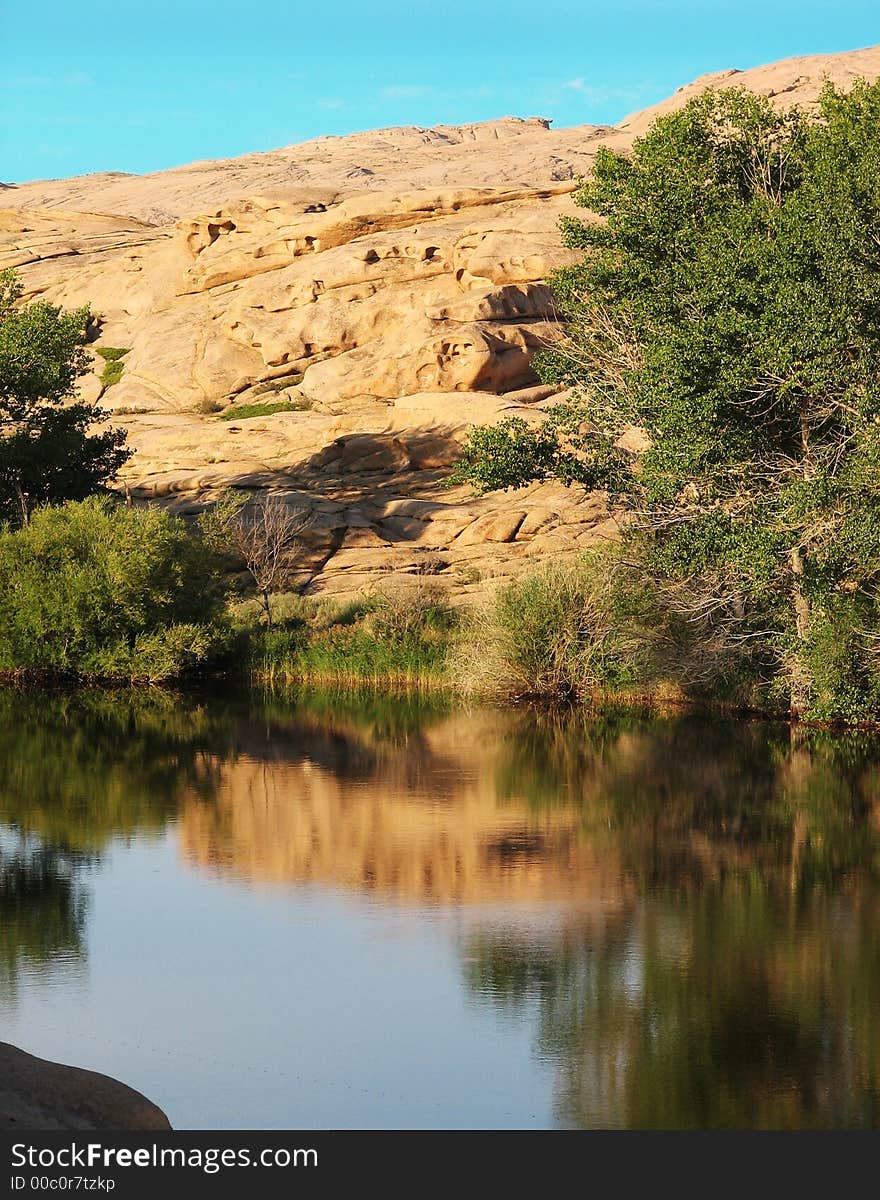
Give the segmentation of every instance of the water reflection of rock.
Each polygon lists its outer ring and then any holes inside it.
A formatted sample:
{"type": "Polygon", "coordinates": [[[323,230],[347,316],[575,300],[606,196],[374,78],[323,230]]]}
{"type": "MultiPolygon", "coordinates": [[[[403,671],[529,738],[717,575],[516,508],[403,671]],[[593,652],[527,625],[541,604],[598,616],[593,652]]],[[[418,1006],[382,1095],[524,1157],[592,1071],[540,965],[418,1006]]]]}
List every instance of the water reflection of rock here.
{"type": "Polygon", "coordinates": [[[0,924],[3,930],[0,994],[13,993],[17,972],[49,972],[85,952],[82,916],[89,876],[76,868],[111,842],[169,829],[194,867],[253,884],[320,884],[407,905],[472,904],[452,923],[469,1002],[527,1023],[537,1055],[555,1065],[556,1120],[571,1126],[880,1125],[880,939],[880,739],[865,732],[834,735],[777,725],[678,718],[661,721],[517,711],[448,714],[431,705],[322,696],[195,702],[129,695],[15,698],[0,724],[0,811],[11,838],[0,850],[0,924]]]}
{"type": "Polygon", "coordinates": [[[301,726],[296,740],[285,744],[275,735],[272,762],[245,753],[221,765],[219,785],[210,805],[193,796],[183,806],[179,829],[184,852],[189,861],[254,882],[315,883],[377,892],[415,903],[503,903],[560,902],[618,907],[628,895],[616,854],[584,836],[581,814],[573,807],[534,807],[498,783],[504,772],[508,723],[494,714],[457,714],[394,743],[385,741],[372,749],[354,737],[348,745],[340,728],[306,737],[301,726]]]}
{"type": "Polygon", "coordinates": [[[791,732],[786,727],[685,721],[605,723],[509,714],[457,715],[392,738],[365,738],[363,729],[333,721],[311,730],[301,715],[287,742],[273,729],[271,759],[252,741],[221,767],[214,802],[186,798],[180,822],[184,849],[191,861],[249,881],[329,884],[415,903],[464,902],[504,906],[490,918],[483,908],[460,928],[462,974],[474,1002],[503,1009],[530,1025],[536,1054],[556,1064],[556,1118],[563,1125],[594,1127],[856,1127],[878,1124],[880,1079],[876,1017],[880,1004],[878,788],[876,739],[791,732]],[[554,902],[550,921],[537,915],[541,901],[554,902]]]}

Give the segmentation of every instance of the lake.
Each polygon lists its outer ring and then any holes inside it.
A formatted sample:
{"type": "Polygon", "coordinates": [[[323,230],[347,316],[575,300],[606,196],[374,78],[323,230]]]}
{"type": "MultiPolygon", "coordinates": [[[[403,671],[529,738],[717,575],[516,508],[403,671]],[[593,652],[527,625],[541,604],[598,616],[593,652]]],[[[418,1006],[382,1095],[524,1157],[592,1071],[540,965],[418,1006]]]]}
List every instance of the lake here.
{"type": "Polygon", "coordinates": [[[148,1094],[179,1128],[568,1128],[876,1127],[880,1117],[880,738],[861,732],[839,734],[758,722],[463,708],[439,701],[229,692],[178,697],[162,692],[0,692],[0,999],[4,1039],[38,1055],[109,1073],[148,1094]]]}

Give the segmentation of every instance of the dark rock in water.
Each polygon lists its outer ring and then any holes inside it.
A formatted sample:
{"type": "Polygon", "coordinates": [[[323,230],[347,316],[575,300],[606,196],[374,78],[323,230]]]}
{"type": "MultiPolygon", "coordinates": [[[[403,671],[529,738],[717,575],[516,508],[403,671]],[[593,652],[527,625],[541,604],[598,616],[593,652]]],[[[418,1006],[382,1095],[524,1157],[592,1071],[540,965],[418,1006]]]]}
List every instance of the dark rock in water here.
{"type": "Polygon", "coordinates": [[[124,1084],[99,1073],[51,1062],[31,1055],[9,1044],[0,1043],[0,1130],[104,1129],[109,1130],[167,1130],[172,1127],[164,1113],[141,1094],[124,1084]]]}

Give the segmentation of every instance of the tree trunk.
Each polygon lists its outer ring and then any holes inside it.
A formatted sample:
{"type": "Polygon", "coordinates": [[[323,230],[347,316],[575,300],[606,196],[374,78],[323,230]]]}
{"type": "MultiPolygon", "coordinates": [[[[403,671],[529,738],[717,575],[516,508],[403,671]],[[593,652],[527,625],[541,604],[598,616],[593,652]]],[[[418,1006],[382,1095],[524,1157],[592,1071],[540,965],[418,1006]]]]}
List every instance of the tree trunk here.
{"type": "MultiPolygon", "coordinates": [[[[789,553],[789,560],[792,579],[792,601],[794,610],[797,645],[792,671],[790,705],[791,713],[796,716],[809,708],[812,691],[812,674],[805,660],[806,644],[810,634],[811,619],[810,602],[804,592],[803,583],[805,568],[804,551],[799,547],[793,547],[789,553]]],[[[800,427],[802,458],[802,472],[805,480],[809,480],[813,473],[810,449],[810,428],[806,410],[801,406],[800,417],[800,427]]]]}
{"type": "Polygon", "coordinates": [[[16,479],[14,483],[14,487],[19,504],[23,528],[29,526],[29,510],[26,497],[21,486],[20,480],[16,479]]]}
{"type": "Polygon", "coordinates": [[[267,620],[267,627],[272,630],[273,624],[268,590],[264,590],[262,594],[263,603],[267,620]]]}
{"type": "Polygon", "coordinates": [[[803,550],[796,547],[790,551],[789,557],[792,580],[792,599],[794,611],[797,640],[797,647],[791,673],[791,685],[790,708],[793,715],[800,714],[809,707],[812,689],[811,673],[805,661],[806,643],[809,637],[811,620],[810,603],[803,590],[804,560],[803,550]]]}

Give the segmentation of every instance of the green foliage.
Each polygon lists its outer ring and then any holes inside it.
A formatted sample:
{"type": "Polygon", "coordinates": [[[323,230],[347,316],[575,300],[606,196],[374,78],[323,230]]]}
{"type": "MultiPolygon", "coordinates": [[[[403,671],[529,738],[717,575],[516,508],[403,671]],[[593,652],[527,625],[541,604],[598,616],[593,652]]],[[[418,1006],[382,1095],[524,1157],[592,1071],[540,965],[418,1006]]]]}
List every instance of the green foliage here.
{"type": "Polygon", "coordinates": [[[0,531],[0,672],[48,672],[156,682],[211,663],[226,649],[229,635],[222,620],[223,595],[215,554],[179,520],[157,509],[118,508],[109,499],[95,499],[37,510],[27,528],[0,531]]]}
{"type": "Polygon", "coordinates": [[[121,381],[124,369],[123,357],[130,352],[130,348],[95,347],[95,352],[105,360],[105,365],[101,377],[101,382],[106,389],[121,381]]]}
{"type": "Polygon", "coordinates": [[[359,687],[364,685],[434,687],[445,684],[447,662],[457,623],[455,615],[428,588],[418,588],[413,591],[383,592],[358,603],[336,605],[294,598],[281,627],[250,630],[248,665],[252,673],[264,680],[291,680],[359,687]]]}
{"type": "Polygon", "coordinates": [[[85,308],[68,313],[46,302],[20,305],[21,288],[12,272],[0,273],[0,518],[26,521],[30,509],[41,504],[82,499],[100,489],[132,454],[124,448],[125,432],[111,428],[95,434],[88,431],[107,415],[93,406],[72,399],[77,378],[89,369],[84,340],[88,312],[85,308]]]}
{"type": "Polygon", "coordinates": [[[304,411],[310,407],[310,402],[303,400],[291,401],[284,401],[258,402],[247,404],[233,405],[220,413],[220,420],[230,421],[269,416],[275,413],[282,412],[304,411]]]}
{"type": "Polygon", "coordinates": [[[89,367],[83,341],[89,311],[81,309],[66,313],[48,303],[41,302],[20,306],[22,288],[13,271],[5,271],[0,276],[0,405],[4,422],[24,418],[32,405],[45,401],[57,401],[71,394],[76,380],[89,367]]]}
{"type": "Polygon", "coordinates": [[[119,361],[130,352],[130,348],[106,347],[95,347],[95,352],[107,362],[115,362],[119,361]]]}
{"type": "Polygon", "coordinates": [[[880,85],[858,81],[845,96],[826,85],[815,115],[776,112],[769,101],[740,90],[707,92],[656,123],[626,157],[604,148],[597,156],[593,176],[575,195],[591,217],[563,222],[565,243],[584,252],[581,262],[556,273],[551,282],[569,337],[535,363],[543,380],[576,387],[580,433],[571,434],[572,405],[533,429],[523,423],[473,431],[457,474],[482,490],[550,478],[605,488],[629,510],[626,538],[672,606],[702,638],[729,677],[735,660],[799,712],[851,718],[878,712],[874,632],[880,625],[880,316],[880,138],[880,85]],[[636,425],[648,445],[636,463],[621,437],[636,425]]]}
{"type": "Polygon", "coordinates": [[[215,554],[228,557],[230,563],[234,561],[234,555],[230,545],[229,528],[240,516],[248,501],[248,496],[245,491],[225,488],[217,501],[199,515],[198,520],[199,533],[205,542],[215,554]]]}
{"type": "Polygon", "coordinates": [[[449,485],[470,484],[478,493],[524,487],[532,482],[557,478],[568,486],[575,483],[589,489],[610,485],[612,478],[618,488],[622,481],[619,459],[612,442],[587,427],[587,419],[581,405],[559,404],[551,409],[545,422],[539,425],[531,424],[520,418],[508,418],[496,426],[476,427],[467,434],[461,457],[449,477],[449,485]]]}
{"type": "Polygon", "coordinates": [[[623,565],[613,551],[601,550],[521,576],[498,589],[485,612],[480,613],[459,652],[459,671],[468,689],[501,696],[538,696],[561,699],[586,698],[592,693],[635,688],[653,680],[662,645],[668,636],[656,615],[657,603],[649,582],[623,565]]]}
{"type": "Polygon", "coordinates": [[[834,595],[822,605],[814,608],[805,655],[811,671],[813,686],[811,715],[818,719],[857,721],[880,711],[880,633],[875,632],[876,612],[873,598],[866,604],[863,597],[854,594],[847,596],[834,595]]]}
{"type": "Polygon", "coordinates": [[[260,394],[283,391],[289,388],[300,385],[305,375],[301,372],[292,372],[291,374],[274,379],[263,384],[255,389],[256,394],[260,394]]]}

